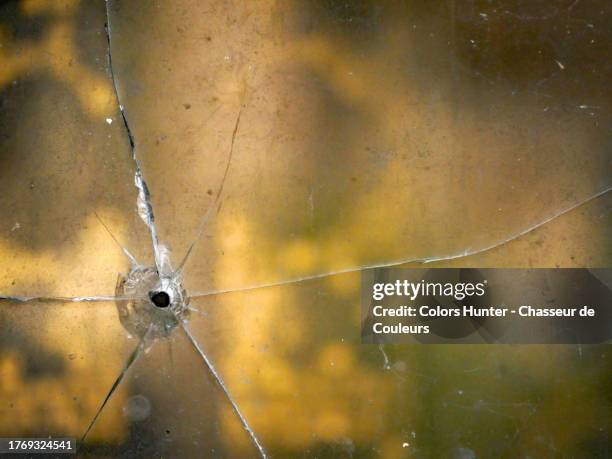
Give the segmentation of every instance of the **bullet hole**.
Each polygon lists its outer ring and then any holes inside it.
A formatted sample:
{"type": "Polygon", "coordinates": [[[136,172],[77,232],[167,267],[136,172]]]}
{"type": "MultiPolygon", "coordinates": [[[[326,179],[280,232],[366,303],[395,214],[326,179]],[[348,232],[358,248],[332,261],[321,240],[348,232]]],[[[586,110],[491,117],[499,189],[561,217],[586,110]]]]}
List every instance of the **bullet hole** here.
{"type": "Polygon", "coordinates": [[[150,292],[150,298],[152,302],[155,306],[160,308],[164,308],[168,307],[170,303],[170,299],[169,295],[165,292],[164,291],[160,291],[158,292],[150,292]]]}
{"type": "Polygon", "coordinates": [[[184,106],[185,110],[189,110],[191,108],[191,104],[187,103],[185,103],[184,105],[183,103],[183,108],[184,106]]]}

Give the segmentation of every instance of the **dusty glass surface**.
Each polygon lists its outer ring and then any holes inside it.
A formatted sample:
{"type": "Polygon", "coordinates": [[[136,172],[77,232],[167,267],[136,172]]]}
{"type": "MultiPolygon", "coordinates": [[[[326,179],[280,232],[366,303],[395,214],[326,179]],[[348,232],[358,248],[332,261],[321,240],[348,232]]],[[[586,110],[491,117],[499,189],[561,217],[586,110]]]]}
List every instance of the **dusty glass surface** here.
{"type": "Polygon", "coordinates": [[[610,189],[609,139],[611,108],[606,85],[611,75],[604,7],[577,5],[572,10],[548,2],[472,4],[417,2],[252,2],[246,3],[184,2],[168,4],[111,3],[114,66],[119,88],[153,197],[160,235],[179,260],[197,238],[185,283],[192,292],[247,287],[372,265],[457,256],[493,246],[610,189]],[[225,176],[220,213],[214,209],[225,176]],[[226,273],[218,268],[219,263],[231,266],[226,273]]]}
{"type": "Polygon", "coordinates": [[[4,217],[0,226],[0,436],[63,435],[79,438],[81,455],[96,457],[605,457],[609,452],[612,354],[607,346],[368,346],[360,344],[359,269],[387,265],[514,267],[608,267],[612,258],[610,199],[610,10],[608,2],[257,1],[102,2],[22,0],[0,5],[0,208],[4,217]]]}

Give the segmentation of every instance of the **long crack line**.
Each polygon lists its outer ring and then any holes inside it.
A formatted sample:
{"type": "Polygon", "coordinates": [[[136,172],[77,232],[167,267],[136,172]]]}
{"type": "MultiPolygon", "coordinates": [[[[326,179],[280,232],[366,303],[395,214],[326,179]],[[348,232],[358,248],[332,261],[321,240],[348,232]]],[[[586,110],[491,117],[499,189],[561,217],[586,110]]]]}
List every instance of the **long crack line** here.
{"type": "Polygon", "coordinates": [[[234,400],[222,378],[212,363],[199,344],[195,339],[185,324],[181,322],[182,328],[193,346],[205,363],[211,373],[229,401],[235,413],[239,419],[243,427],[249,435],[252,442],[259,452],[262,458],[266,459],[268,457],[262,445],[234,400]]]}
{"type": "MultiPolygon", "coordinates": [[[[158,239],[150,193],[146,182],[143,176],[141,167],[136,152],[136,146],[133,134],[129,126],[127,115],[121,101],[112,60],[111,24],[110,17],[109,0],[106,0],[106,9],[107,23],[105,28],[108,42],[108,53],[109,69],[124,126],[128,137],[135,167],[135,184],[139,191],[137,203],[140,216],[148,227],[150,231],[154,251],[156,266],[160,277],[164,272],[165,248],[161,246],[158,239]]],[[[202,358],[229,401],[232,407],[263,459],[267,458],[265,451],[228,390],[222,378],[185,325],[181,324],[183,329],[192,344],[202,358]]],[[[242,105],[238,113],[232,136],[228,159],[222,180],[214,202],[205,215],[195,239],[190,246],[176,273],[178,275],[191,254],[193,248],[201,236],[206,223],[213,210],[220,211],[219,201],[226,181],[230,166],[236,137],[242,111],[242,105]]],[[[143,347],[142,341],[130,357],[123,370],[111,388],[83,437],[84,440],[114,392],[120,384],[128,370],[140,354],[143,347]]]]}
{"type": "Polygon", "coordinates": [[[0,301],[21,303],[34,302],[103,302],[114,301],[131,301],[139,299],[135,297],[121,296],[86,296],[74,297],[52,296],[0,296],[0,301]]]}
{"type": "Polygon", "coordinates": [[[91,421],[87,429],[80,440],[84,441],[98,419],[107,404],[123,380],[129,370],[144,350],[146,341],[151,330],[150,327],[145,335],[128,358],[122,370],[114,382],[103,401],[91,421]]]}
{"type": "Polygon", "coordinates": [[[221,183],[213,202],[209,207],[201,221],[198,231],[195,238],[189,247],[185,255],[176,271],[179,275],[190,256],[194,247],[201,237],[208,221],[211,216],[213,211],[219,212],[220,208],[219,202],[228,176],[233,155],[235,141],[239,127],[243,106],[241,105],[237,115],[231,139],[229,153],[221,183]]]}
{"type": "Polygon", "coordinates": [[[299,277],[277,282],[265,283],[247,287],[213,290],[202,292],[197,292],[189,295],[190,299],[195,298],[250,291],[260,289],[284,286],[314,280],[320,279],[332,276],[357,272],[372,269],[394,267],[409,263],[416,263],[425,264],[456,259],[479,254],[489,251],[513,241],[539,228],[561,216],[574,210],[579,207],[605,195],[612,190],[612,186],[593,195],[550,216],[536,224],[529,227],[503,240],[478,249],[471,250],[469,249],[459,253],[436,257],[416,258],[411,258],[396,260],[384,263],[373,264],[343,269],[299,277]]]}
{"type": "Polygon", "coordinates": [[[149,189],[143,175],[140,163],[136,154],[136,145],[133,133],[130,128],[126,112],[121,100],[116,77],[114,70],[112,58],[111,23],[110,14],[110,0],[105,0],[106,20],[106,24],[105,28],[108,44],[108,54],[109,70],[114,90],[124,127],[128,137],[133,160],[135,165],[135,185],[138,189],[137,207],[140,216],[149,229],[150,234],[152,241],[156,266],[159,273],[163,273],[164,261],[164,251],[160,245],[155,224],[154,214],[149,189]]]}
{"type": "MultiPolygon", "coordinates": [[[[228,293],[235,293],[267,288],[277,287],[319,279],[336,275],[351,273],[363,270],[397,266],[408,263],[420,263],[425,264],[435,262],[455,259],[483,253],[503,245],[521,237],[539,228],[553,220],[567,213],[612,191],[612,187],[608,187],[600,192],[551,216],[544,220],[502,241],[477,250],[463,252],[447,256],[426,258],[397,260],[392,262],[334,271],[308,276],[299,277],[279,282],[275,282],[234,289],[213,290],[205,292],[199,292],[189,295],[189,298],[195,298],[213,296],[228,293]]],[[[135,300],[139,298],[116,296],[88,296],[74,297],[52,296],[20,296],[0,295],[0,301],[24,303],[29,302],[89,302],[122,301],[135,300]]]]}
{"type": "Polygon", "coordinates": [[[96,217],[100,223],[104,228],[115,243],[121,249],[125,256],[129,259],[132,266],[138,266],[139,264],[135,257],[131,254],[127,248],[120,244],[118,240],[106,224],[98,214],[98,213],[94,211],[96,217]]]}

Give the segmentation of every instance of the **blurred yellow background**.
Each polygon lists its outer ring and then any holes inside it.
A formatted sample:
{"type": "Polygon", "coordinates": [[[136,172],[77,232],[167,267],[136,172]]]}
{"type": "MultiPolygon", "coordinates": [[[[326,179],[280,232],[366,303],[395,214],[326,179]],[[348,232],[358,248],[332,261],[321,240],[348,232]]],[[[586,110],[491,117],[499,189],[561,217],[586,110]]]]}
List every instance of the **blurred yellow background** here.
{"type": "MultiPolygon", "coordinates": [[[[184,271],[189,295],[277,282],[286,285],[193,298],[190,327],[218,367],[233,396],[268,452],[275,457],[585,457],[602,450],[609,434],[611,355],[607,346],[369,346],[360,344],[359,271],[296,282],[295,278],[392,262],[468,254],[427,265],[433,267],[608,267],[611,259],[609,193],[594,197],[609,188],[609,102],[602,99],[601,80],[587,73],[611,56],[597,44],[610,38],[588,9],[560,13],[558,2],[535,2],[525,11],[513,11],[510,2],[431,5],[427,2],[233,2],[110,2],[114,71],[153,198],[161,240],[169,245],[176,265],[195,236],[203,213],[214,200],[230,149],[234,150],[221,210],[208,225],[184,271]],[[549,44],[559,27],[570,37],[561,49],[549,44]]],[[[14,295],[113,295],[118,274],[130,267],[95,215],[100,215],[113,233],[142,263],[152,263],[147,232],[135,211],[134,167],[108,69],[105,2],[22,0],[0,5],[0,206],[5,217],[0,224],[0,293],[14,295]]],[[[113,303],[4,303],[0,304],[0,436],[60,435],[81,437],[136,344],[121,326],[113,303]]],[[[123,453],[188,457],[204,454],[248,458],[255,452],[229,404],[206,377],[205,366],[183,338],[161,340],[134,365],[91,432],[83,450],[99,457],[123,453]],[[132,409],[143,393],[152,407],[132,409]]]]}

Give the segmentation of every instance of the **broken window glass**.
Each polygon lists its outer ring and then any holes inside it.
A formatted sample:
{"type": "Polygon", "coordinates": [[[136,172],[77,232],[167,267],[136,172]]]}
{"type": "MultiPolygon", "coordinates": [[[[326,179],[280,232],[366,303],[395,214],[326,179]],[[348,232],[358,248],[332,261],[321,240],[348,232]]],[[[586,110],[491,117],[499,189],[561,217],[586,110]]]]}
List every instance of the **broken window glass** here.
{"type": "Polygon", "coordinates": [[[1,258],[0,436],[75,436],[82,451],[93,456],[162,457],[226,456],[317,457],[476,457],[486,455],[528,456],[604,454],[608,437],[610,351],[606,346],[366,346],[359,343],[359,270],[377,266],[398,265],[521,267],[610,266],[610,189],[609,6],[604,2],[388,2],[358,1],[162,2],[6,1],[0,7],[1,258]]]}

